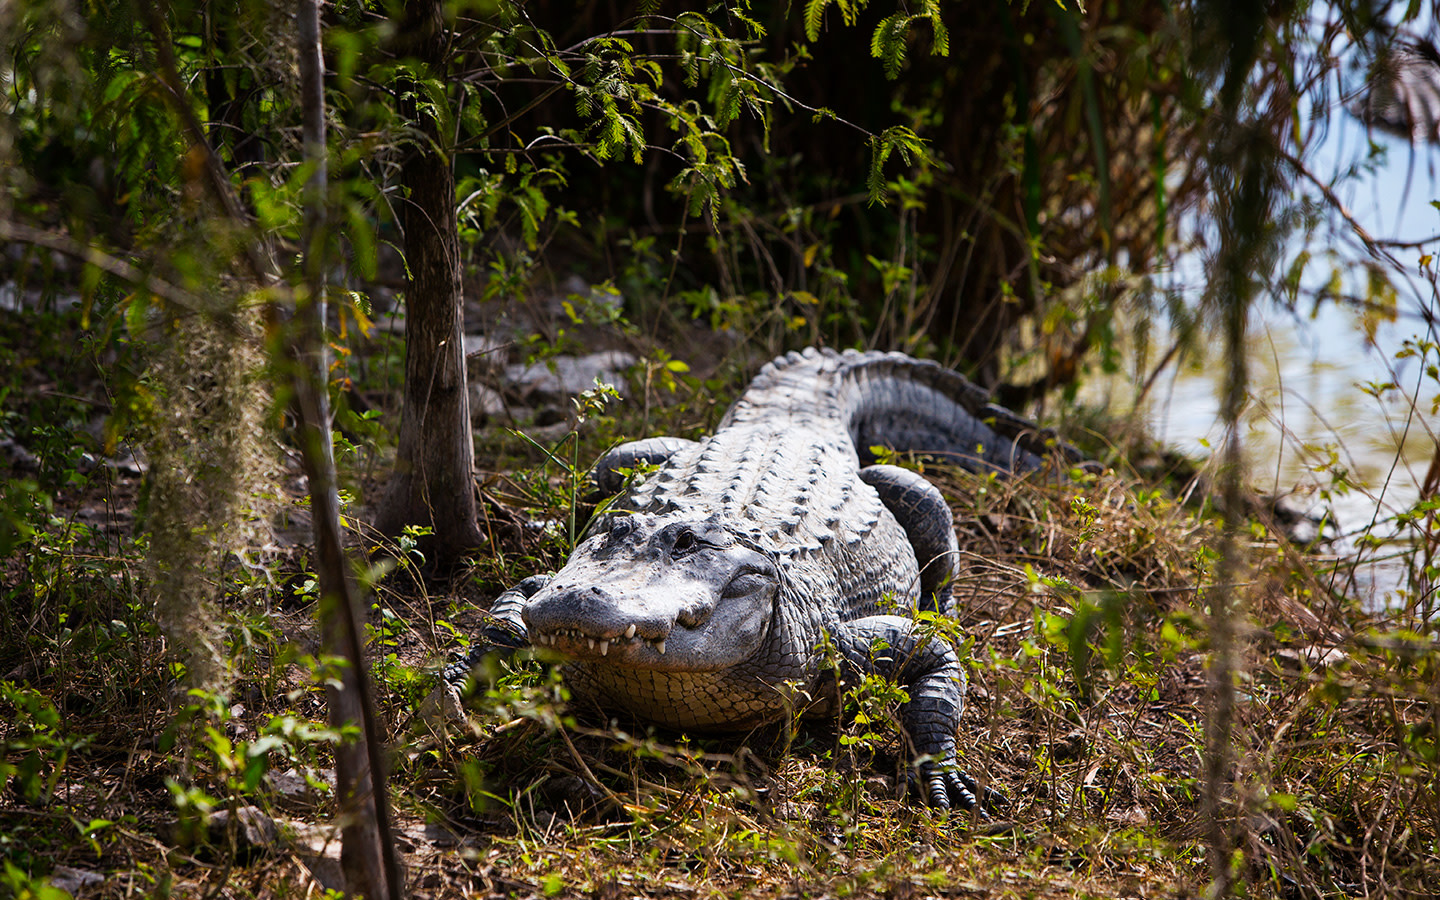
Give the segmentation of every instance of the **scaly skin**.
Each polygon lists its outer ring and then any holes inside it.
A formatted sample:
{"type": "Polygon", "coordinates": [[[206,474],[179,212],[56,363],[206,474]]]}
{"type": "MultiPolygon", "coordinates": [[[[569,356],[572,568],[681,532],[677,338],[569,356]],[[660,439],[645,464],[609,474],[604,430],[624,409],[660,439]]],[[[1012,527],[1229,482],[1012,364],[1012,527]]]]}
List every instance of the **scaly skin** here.
{"type": "Polygon", "coordinates": [[[489,648],[532,644],[556,650],[566,659],[565,676],[573,694],[675,729],[742,730],[801,711],[834,708],[836,675],[844,686],[871,672],[893,679],[910,694],[901,717],[918,757],[917,773],[925,800],[936,807],[976,807],[977,785],[955,765],[955,735],[963,705],[965,675],[949,642],[923,633],[912,616],[918,608],[949,613],[956,544],[950,513],[938,491],[918,474],[891,466],[862,466],[874,444],[948,455],[974,468],[1026,472],[1038,469],[1046,446],[1029,423],[987,405],[984,393],[950,370],[895,354],[806,350],[767,365],[708,440],[697,442],[658,437],[618,447],[597,465],[596,482],[612,494],[624,486],[617,470],[657,462],[661,469],[635,483],[592,523],[566,565],[551,578],[531,578],[499,597],[491,611],[495,621],[468,660],[448,668],[446,679],[459,681],[489,648]]]}

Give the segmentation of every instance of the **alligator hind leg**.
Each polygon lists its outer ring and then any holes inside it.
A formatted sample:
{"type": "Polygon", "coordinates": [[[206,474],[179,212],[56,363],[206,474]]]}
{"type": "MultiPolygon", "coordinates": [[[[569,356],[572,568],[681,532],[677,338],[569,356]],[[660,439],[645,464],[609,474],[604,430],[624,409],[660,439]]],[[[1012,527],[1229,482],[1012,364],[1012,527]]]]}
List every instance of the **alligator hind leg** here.
{"type": "Polygon", "coordinates": [[[981,806],[981,791],[975,780],[958,768],[956,753],[956,733],[963,708],[966,679],[954,648],[944,638],[926,633],[915,621],[901,616],[878,615],[842,623],[834,636],[844,664],[844,681],[856,685],[865,674],[878,674],[903,686],[910,698],[900,714],[917,758],[916,772],[925,801],[932,807],[974,809],[981,806]]]}
{"type": "Polygon", "coordinates": [[[957,572],[958,545],[954,530],[952,513],[940,491],[921,475],[908,469],[882,464],[861,468],[860,478],[876,490],[882,501],[905,531],[921,571],[920,609],[948,614],[952,612],[953,600],[951,586],[957,572]]]}
{"type": "Polygon", "coordinates": [[[592,470],[591,475],[597,487],[599,496],[603,498],[615,495],[624,487],[625,479],[622,469],[632,469],[639,465],[653,465],[662,463],[681,450],[695,445],[694,441],[673,437],[655,437],[620,444],[601,456],[592,470]]]}

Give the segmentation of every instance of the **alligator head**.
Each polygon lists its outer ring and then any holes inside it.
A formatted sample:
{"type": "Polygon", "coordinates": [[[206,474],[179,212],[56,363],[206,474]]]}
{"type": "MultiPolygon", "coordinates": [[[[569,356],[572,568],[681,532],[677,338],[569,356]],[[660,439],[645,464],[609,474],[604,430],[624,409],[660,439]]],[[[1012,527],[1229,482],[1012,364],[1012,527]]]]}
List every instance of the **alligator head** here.
{"type": "Polygon", "coordinates": [[[684,514],[653,515],[612,513],[601,520],[554,578],[528,601],[521,614],[532,643],[576,660],[612,666],[688,672],[719,671],[744,661],[763,644],[772,621],[780,580],[779,570],[770,558],[739,543],[715,515],[703,520],[684,514]]]}

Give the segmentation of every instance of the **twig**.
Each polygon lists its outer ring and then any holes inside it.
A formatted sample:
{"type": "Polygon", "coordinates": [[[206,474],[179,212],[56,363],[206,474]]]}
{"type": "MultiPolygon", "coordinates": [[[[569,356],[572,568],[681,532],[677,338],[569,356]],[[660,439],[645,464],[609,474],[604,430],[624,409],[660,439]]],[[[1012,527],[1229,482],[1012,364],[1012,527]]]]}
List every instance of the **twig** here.
{"type": "Polygon", "coordinates": [[[114,256],[96,247],[82,243],[63,233],[43,230],[0,218],[0,239],[42,247],[80,260],[125,281],[141,286],[151,293],[193,312],[207,312],[207,305],[200,298],[165,280],[146,273],[132,263],[114,256]]]}

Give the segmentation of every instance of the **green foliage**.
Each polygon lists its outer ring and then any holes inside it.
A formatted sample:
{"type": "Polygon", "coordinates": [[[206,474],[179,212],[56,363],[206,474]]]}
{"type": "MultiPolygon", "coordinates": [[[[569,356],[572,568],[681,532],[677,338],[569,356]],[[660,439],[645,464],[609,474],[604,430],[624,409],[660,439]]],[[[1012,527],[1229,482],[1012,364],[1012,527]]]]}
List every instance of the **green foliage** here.
{"type": "Polygon", "coordinates": [[[5,859],[4,864],[4,872],[0,874],[0,887],[3,891],[4,896],[10,900],[68,900],[72,897],[68,892],[52,886],[47,878],[33,877],[25,872],[10,859],[5,859]]]}
{"type": "Polygon", "coordinates": [[[7,719],[13,724],[13,731],[0,741],[0,788],[9,786],[28,803],[36,805],[49,805],[72,753],[83,748],[91,739],[87,736],[72,736],[65,733],[59,713],[49,698],[37,691],[5,681],[0,681],[0,705],[7,709],[7,719]]]}
{"type": "MultiPolygon", "coordinates": [[[[791,40],[782,18],[753,5],[674,14],[646,2],[624,30],[554,40],[534,4],[466,4],[452,28],[454,56],[438,65],[405,58],[379,8],[346,1],[327,8],[331,242],[363,286],[336,299],[334,390],[344,484],[357,497],[385,452],[402,347],[370,329],[369,282],[395,282],[396,171],[415,141],[410,112],[435,117],[455,169],[468,291],[490,304],[524,303],[572,257],[610,256],[594,290],[563,298],[554,330],[524,348],[538,356],[583,348],[595,333],[645,346],[643,414],[600,386],[576,399],[571,429],[561,439],[518,438],[544,462],[484,491],[493,508],[529,505],[550,530],[496,527],[473,572],[442,589],[427,579],[413,531],[359,578],[377,592],[368,623],[380,703],[392,723],[410,723],[435,661],[472,633],[474,603],[563,554],[582,526],[586,464],[615,438],[659,431],[693,434],[717,418],[743,360],[799,343],[920,342],[922,325],[982,309],[1025,311],[1034,339],[1002,363],[1087,359],[1117,370],[1126,311],[1201,336],[1208,321],[1177,289],[1133,288],[1187,203],[1165,192],[1193,153],[1172,18],[1132,19],[1123,3],[1096,30],[1065,3],[990,22],[991,6],[966,7],[966,31],[947,31],[936,2],[896,10],[810,0],[791,40]],[[997,93],[952,125],[949,74],[930,72],[916,53],[928,29],[933,55],[944,56],[974,33],[994,44],[963,56],[997,93]],[[711,373],[662,326],[688,318],[739,336],[711,373]],[[869,173],[839,175],[796,128],[812,116],[838,157],[869,143],[869,173]],[[988,304],[946,310],[935,299],[958,294],[945,265],[982,285],[988,304]],[[854,46],[821,31],[836,10],[842,24],[877,23],[854,46]],[[806,73],[834,76],[833,96],[802,96],[806,73]],[[883,70],[891,81],[883,94],[849,96],[883,70]],[[1110,168],[1139,174],[1128,203],[1110,168]],[[636,212],[646,194],[662,206],[648,223],[636,212]],[[1125,241],[1134,272],[1107,257],[1125,241]],[[1136,130],[1096,118],[1115,108],[1136,130]],[[859,197],[898,202],[866,214],[859,197]],[[823,55],[833,43],[854,80],[823,55]]],[[[62,856],[124,870],[137,890],[169,891],[173,879],[211,879],[196,895],[227,889],[231,873],[167,855],[161,817],[197,834],[217,808],[277,803],[268,776],[292,767],[321,795],[340,733],[315,720],[339,662],[302,653],[314,578],[294,539],[293,474],[269,468],[287,404],[267,396],[266,342],[283,343],[283,327],[250,314],[274,295],[255,291],[246,249],[262,247],[282,285],[298,276],[307,167],[299,158],[286,16],[267,4],[161,10],[36,2],[0,11],[7,85],[0,111],[0,224],[20,223],[88,250],[72,269],[53,265],[50,249],[6,262],[0,276],[80,297],[73,318],[22,308],[0,328],[0,434],[35,457],[0,489],[0,557],[5,558],[0,664],[0,894],[54,897],[41,874],[62,856]],[[168,659],[148,600],[159,597],[205,628],[196,656],[168,659]],[[140,437],[156,451],[148,478],[120,485],[101,461],[140,437]],[[196,115],[243,215],[224,215],[187,114],[196,115]],[[210,649],[234,677],[171,701],[210,649]],[[133,502],[140,535],[81,511],[133,502]],[[40,382],[35,373],[83,371],[87,381],[40,382]],[[143,821],[110,811],[118,801],[144,809],[143,821]],[[156,748],[115,737],[163,733],[156,748]],[[176,96],[159,50],[175,58],[176,96]]],[[[742,740],[628,733],[629,723],[574,720],[559,670],[524,654],[493,664],[469,728],[393,734],[399,800],[414,814],[468,832],[463,848],[426,861],[453,884],[500,893],[729,893],[908,896],[918,890],[1054,892],[1057,874],[1107,897],[1133,890],[1134,878],[1196,894],[1195,825],[1210,604],[1223,579],[1208,523],[1153,486],[1015,484],[990,474],[947,486],[967,535],[964,620],[922,614],[922,633],[959,644],[975,685],[962,734],[968,767],[1005,787],[1023,829],[1043,828],[1045,841],[968,834],[901,805],[856,770],[905,758],[894,716],[905,692],[874,676],[846,688],[851,717],[835,736],[810,723],[742,740]],[[570,813],[575,784],[599,798],[570,813]]],[[[1255,643],[1240,688],[1237,773],[1225,813],[1254,831],[1233,860],[1265,890],[1343,893],[1434,879],[1436,501],[1422,496],[1399,513],[1412,580],[1394,616],[1362,611],[1255,522],[1244,634],[1255,643]]],[[[1373,266],[1310,291],[1318,301],[1363,294],[1368,335],[1401,304],[1387,273],[1373,266]]],[[[1322,252],[1297,254],[1276,291],[1297,303],[1322,252]]],[[[1436,385],[1436,346],[1415,340],[1402,356],[1436,385]]],[[[1362,541],[1369,555],[1397,553],[1394,536],[1378,526],[1362,541]]],[[[1332,494],[1356,485],[1332,447],[1332,494]]],[[[1387,398],[1400,382],[1382,377],[1369,390],[1387,398]]],[[[1299,215],[1263,218],[1276,235],[1299,215]]]]}
{"type": "MultiPolygon", "coordinates": [[[[593,460],[582,465],[580,458],[580,429],[588,419],[602,412],[607,404],[620,398],[614,386],[597,380],[592,387],[571,400],[575,410],[575,429],[569,432],[552,447],[546,447],[522,432],[515,433],[541,452],[550,464],[557,466],[562,472],[563,493],[558,498],[560,507],[567,510],[565,540],[565,550],[572,549],[579,538],[581,491],[593,466],[593,460]],[[564,457],[566,443],[569,445],[569,458],[564,457]]],[[[533,482],[538,485],[546,484],[543,479],[533,482]]]]}
{"type": "MultiPolygon", "coordinates": [[[[909,33],[914,24],[922,21],[928,23],[932,30],[932,54],[946,57],[949,53],[949,38],[948,31],[941,18],[940,4],[935,0],[924,0],[918,12],[897,12],[882,19],[872,33],[870,49],[873,57],[883,60],[887,78],[897,78],[904,61],[909,33]]],[[[856,24],[862,11],[868,6],[868,0],[807,0],[804,10],[804,28],[807,39],[815,43],[819,38],[827,8],[833,6],[838,10],[845,28],[856,24]]]]}
{"type": "Polygon", "coordinates": [[[871,139],[871,161],[867,187],[869,203],[878,203],[884,199],[886,188],[884,168],[886,162],[897,150],[906,166],[910,165],[913,158],[924,161],[928,159],[924,141],[906,126],[893,126],[871,139]]]}

